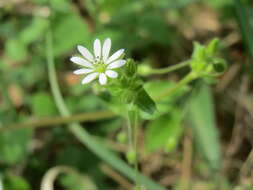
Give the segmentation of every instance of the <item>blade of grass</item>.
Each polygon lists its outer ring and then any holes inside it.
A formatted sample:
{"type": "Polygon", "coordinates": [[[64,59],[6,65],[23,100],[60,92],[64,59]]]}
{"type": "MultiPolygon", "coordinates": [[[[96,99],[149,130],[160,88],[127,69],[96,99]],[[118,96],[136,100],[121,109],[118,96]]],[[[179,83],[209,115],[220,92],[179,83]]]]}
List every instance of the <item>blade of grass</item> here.
{"type": "Polygon", "coordinates": [[[219,142],[218,131],[216,127],[215,121],[214,110],[214,105],[210,89],[207,85],[201,84],[199,88],[194,91],[189,103],[189,111],[188,118],[190,121],[193,130],[193,134],[199,148],[206,159],[209,163],[214,172],[220,170],[221,158],[220,147],[219,142]]]}
{"type": "Polygon", "coordinates": [[[234,0],[236,14],[238,19],[238,23],[241,30],[241,32],[249,52],[250,55],[253,59],[253,40],[252,36],[253,32],[253,14],[252,15],[253,10],[252,8],[246,7],[246,6],[242,4],[240,0],[234,0]],[[250,20],[251,18],[252,20],[250,20]]]}
{"type": "MultiPolygon", "coordinates": [[[[69,129],[78,140],[94,153],[101,159],[106,162],[122,174],[134,181],[136,176],[136,173],[134,169],[130,167],[124,162],[117,157],[114,153],[110,151],[101,144],[96,141],[82,126],[77,123],[69,123],[69,129]]],[[[57,81],[55,68],[53,54],[53,50],[52,35],[50,29],[50,27],[46,37],[46,46],[47,52],[46,52],[48,68],[49,76],[49,80],[54,99],[57,106],[61,115],[66,116],[70,116],[70,113],[66,106],[60,91],[59,85],[58,85],[57,81]]],[[[138,173],[139,178],[140,178],[142,183],[147,189],[154,190],[165,190],[165,188],[146,177],[138,173]]]]}
{"type": "Polygon", "coordinates": [[[2,175],[0,173],[0,190],[3,190],[3,184],[2,179],[2,175]]]}

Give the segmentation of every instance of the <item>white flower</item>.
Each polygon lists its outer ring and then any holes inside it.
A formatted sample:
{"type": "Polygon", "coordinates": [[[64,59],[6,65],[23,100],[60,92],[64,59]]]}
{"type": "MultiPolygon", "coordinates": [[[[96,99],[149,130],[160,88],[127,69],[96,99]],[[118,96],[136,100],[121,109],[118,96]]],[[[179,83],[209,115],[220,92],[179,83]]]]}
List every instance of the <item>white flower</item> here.
{"type": "Polygon", "coordinates": [[[89,52],[89,50],[82,46],[78,45],[77,48],[83,57],[77,57],[75,56],[70,59],[73,62],[84,67],[85,68],[79,69],[74,71],[74,74],[80,75],[81,74],[86,74],[86,75],[82,81],[82,84],[86,84],[91,82],[97,78],[99,78],[99,83],[104,86],[107,82],[107,77],[113,78],[117,78],[118,77],[118,73],[112,69],[115,69],[121,67],[126,63],[126,60],[122,59],[121,58],[124,52],[124,49],[121,49],[115,52],[113,55],[109,56],[110,51],[111,47],[111,39],[107,38],[104,42],[102,47],[100,40],[98,39],[97,38],[94,42],[94,55],[89,52]]]}

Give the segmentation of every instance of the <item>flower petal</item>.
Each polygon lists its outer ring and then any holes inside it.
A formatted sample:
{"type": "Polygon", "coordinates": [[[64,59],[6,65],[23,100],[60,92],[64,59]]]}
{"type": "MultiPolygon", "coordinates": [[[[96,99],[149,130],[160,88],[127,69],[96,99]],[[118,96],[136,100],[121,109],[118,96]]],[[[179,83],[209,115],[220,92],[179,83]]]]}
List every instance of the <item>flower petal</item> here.
{"type": "Polygon", "coordinates": [[[99,82],[101,85],[105,85],[107,82],[107,78],[105,74],[103,73],[102,72],[99,76],[99,82]]]}
{"type": "Polygon", "coordinates": [[[101,43],[99,39],[96,39],[94,42],[94,50],[95,58],[100,58],[101,56],[101,43]]]}
{"type": "Polygon", "coordinates": [[[70,61],[72,61],[72,62],[77,64],[80,65],[84,66],[85,67],[93,68],[93,64],[89,62],[82,58],[78,57],[71,57],[70,61]]]}
{"type": "Polygon", "coordinates": [[[126,62],[125,60],[117,60],[117,61],[110,63],[108,67],[106,68],[109,69],[113,69],[118,68],[123,66],[126,62]]]}
{"type": "Polygon", "coordinates": [[[106,62],[106,64],[108,64],[120,58],[120,56],[124,53],[124,49],[121,49],[116,52],[111,56],[110,56],[106,62]]]}
{"type": "Polygon", "coordinates": [[[110,52],[111,46],[111,39],[109,38],[107,38],[104,42],[102,50],[103,61],[104,61],[105,63],[108,58],[110,52]]]}
{"type": "Polygon", "coordinates": [[[77,69],[79,70],[75,70],[73,73],[77,75],[90,73],[94,71],[93,69],[77,69]]]}
{"type": "Polygon", "coordinates": [[[112,70],[107,70],[105,73],[108,77],[113,78],[117,78],[118,77],[118,73],[112,70]]]}
{"type": "Polygon", "coordinates": [[[95,72],[95,73],[88,74],[82,81],[82,84],[86,84],[92,81],[97,78],[97,77],[99,73],[95,72]]]}
{"type": "Polygon", "coordinates": [[[78,51],[82,54],[83,57],[84,55],[84,58],[91,62],[93,62],[94,58],[92,54],[90,53],[88,49],[80,45],[77,46],[78,51]]]}

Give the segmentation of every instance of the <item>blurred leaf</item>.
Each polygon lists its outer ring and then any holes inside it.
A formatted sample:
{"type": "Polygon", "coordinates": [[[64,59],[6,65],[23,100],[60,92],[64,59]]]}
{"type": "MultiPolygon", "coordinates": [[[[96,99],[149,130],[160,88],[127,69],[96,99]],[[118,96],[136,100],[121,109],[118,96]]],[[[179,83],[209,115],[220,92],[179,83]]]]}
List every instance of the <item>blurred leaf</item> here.
{"type": "Polygon", "coordinates": [[[33,42],[38,39],[38,38],[43,36],[45,31],[47,28],[49,24],[48,20],[40,17],[34,17],[30,25],[23,30],[21,31],[20,36],[20,42],[27,45],[33,42]]]}
{"type": "Polygon", "coordinates": [[[4,183],[4,190],[30,190],[31,188],[28,182],[23,178],[19,176],[9,175],[8,175],[4,183]]]}
{"type": "Polygon", "coordinates": [[[210,1],[207,1],[207,3],[217,8],[222,8],[232,4],[231,1],[223,0],[214,0],[210,1]]]}
{"type": "Polygon", "coordinates": [[[9,132],[7,131],[3,133],[0,134],[0,161],[9,164],[14,164],[19,162],[26,157],[27,153],[27,148],[28,144],[30,141],[32,136],[32,132],[29,130],[16,130],[18,131],[13,131],[9,132]]]}
{"type": "Polygon", "coordinates": [[[54,29],[53,29],[55,45],[54,46],[54,52],[56,56],[60,56],[58,55],[71,51],[69,50],[74,50],[74,48],[78,45],[83,45],[87,46],[88,45],[83,43],[90,41],[90,35],[88,32],[87,27],[83,19],[81,19],[78,15],[73,12],[72,13],[59,15],[60,19],[59,17],[56,23],[55,21],[54,29]]]}
{"type": "Polygon", "coordinates": [[[26,45],[21,42],[20,40],[16,39],[9,39],[6,44],[5,50],[6,52],[6,56],[7,54],[8,58],[12,59],[14,61],[24,61],[26,58],[28,54],[26,45]]]}
{"type": "Polygon", "coordinates": [[[221,160],[219,140],[218,131],[216,127],[214,112],[214,103],[212,97],[211,91],[209,87],[203,84],[199,88],[194,91],[189,103],[189,111],[188,118],[192,125],[193,132],[197,145],[200,149],[204,156],[209,162],[212,169],[220,169],[221,160]]]}
{"type": "Polygon", "coordinates": [[[241,1],[242,0],[234,0],[236,13],[237,13],[238,21],[242,34],[249,52],[250,56],[253,57],[253,40],[252,36],[253,32],[253,8],[248,7],[242,4],[241,1]]]}
{"type": "Polygon", "coordinates": [[[51,116],[56,114],[57,113],[57,109],[56,107],[53,99],[48,93],[44,92],[39,92],[32,96],[32,108],[33,114],[35,114],[37,116],[51,116]]]}
{"type": "Polygon", "coordinates": [[[182,125],[181,127],[182,117],[182,112],[175,108],[170,114],[167,114],[153,121],[148,124],[147,129],[145,133],[146,147],[147,152],[151,152],[155,151],[159,149],[163,149],[166,151],[170,152],[174,150],[176,148],[182,134],[183,130],[182,125]]]}
{"type": "Polygon", "coordinates": [[[163,45],[167,45],[171,43],[171,36],[170,28],[160,12],[156,11],[149,10],[138,19],[138,29],[137,29],[140,36],[141,37],[144,39],[147,39],[144,41],[151,43],[157,43],[163,45]],[[154,33],[154,28],[156,28],[156,33],[154,33]]]}

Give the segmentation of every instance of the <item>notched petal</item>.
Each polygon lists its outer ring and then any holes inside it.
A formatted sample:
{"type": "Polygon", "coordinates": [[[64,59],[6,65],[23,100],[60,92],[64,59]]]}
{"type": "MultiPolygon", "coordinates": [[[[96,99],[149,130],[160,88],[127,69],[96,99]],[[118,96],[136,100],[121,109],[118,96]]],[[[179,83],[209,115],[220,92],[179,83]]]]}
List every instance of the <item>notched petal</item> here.
{"type": "Polygon", "coordinates": [[[117,61],[110,63],[107,68],[109,69],[113,69],[121,67],[124,65],[125,65],[126,61],[127,60],[117,60],[117,61]]]}
{"type": "Polygon", "coordinates": [[[80,45],[78,45],[77,48],[78,50],[84,58],[91,62],[93,62],[94,58],[93,56],[88,49],[80,45]]]}
{"type": "Polygon", "coordinates": [[[106,62],[106,64],[108,64],[120,58],[124,52],[124,49],[121,49],[116,52],[111,56],[110,56],[106,62]]]}
{"type": "Polygon", "coordinates": [[[99,76],[99,82],[101,85],[105,85],[107,82],[107,78],[105,74],[103,73],[102,72],[99,76]]]}
{"type": "Polygon", "coordinates": [[[82,84],[86,84],[91,82],[97,78],[98,74],[99,73],[90,73],[92,74],[88,74],[82,81],[82,84]]]}
{"type": "Polygon", "coordinates": [[[108,77],[113,78],[117,78],[118,77],[118,73],[112,70],[107,70],[105,73],[108,77]]]}

